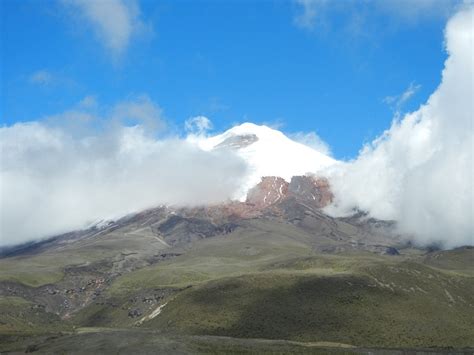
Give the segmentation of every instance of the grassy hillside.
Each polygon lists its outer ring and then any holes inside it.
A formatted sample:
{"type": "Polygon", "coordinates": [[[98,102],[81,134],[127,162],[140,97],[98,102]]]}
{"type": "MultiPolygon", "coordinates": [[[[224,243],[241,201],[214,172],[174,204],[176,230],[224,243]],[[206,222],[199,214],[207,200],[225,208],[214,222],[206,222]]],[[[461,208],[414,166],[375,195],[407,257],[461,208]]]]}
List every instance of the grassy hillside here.
{"type": "MultiPolygon", "coordinates": [[[[131,262],[136,261],[140,265],[148,258],[166,248],[165,244],[152,234],[149,228],[134,229],[136,226],[126,226],[116,230],[98,233],[92,238],[87,238],[59,246],[43,252],[4,258],[0,259],[0,281],[15,281],[33,287],[59,282],[65,276],[65,270],[68,266],[87,265],[96,263],[106,264],[115,263],[121,268],[122,255],[130,255],[131,262]]],[[[110,271],[110,265],[108,265],[104,272],[110,271]]]]}
{"type": "Polygon", "coordinates": [[[144,322],[139,326],[179,334],[227,336],[241,338],[281,339],[306,342],[328,342],[373,347],[389,346],[394,347],[466,347],[474,345],[474,278],[464,275],[453,275],[451,271],[442,271],[402,257],[377,257],[365,255],[319,255],[284,258],[280,255],[279,260],[255,259],[244,267],[235,262],[225,265],[227,258],[215,258],[210,264],[205,252],[196,250],[194,256],[145,270],[136,271],[118,279],[112,287],[109,297],[118,306],[94,305],[79,314],[76,320],[88,325],[133,326],[138,319],[127,318],[127,310],[138,307],[145,316],[162,304],[167,304],[156,318],[144,322]],[[151,305],[130,300],[137,295],[152,294],[153,290],[170,288],[170,275],[176,275],[176,288],[160,301],[151,305]],[[181,275],[190,275],[184,286],[181,275]],[[205,268],[213,269],[213,273],[201,271],[205,268]]]}
{"type": "Polygon", "coordinates": [[[106,293],[107,302],[92,305],[77,314],[74,322],[88,326],[137,326],[137,322],[143,318],[139,328],[155,329],[178,334],[226,336],[241,338],[279,339],[306,342],[326,342],[373,347],[443,347],[450,346],[465,347],[474,345],[474,279],[470,275],[471,265],[462,263],[465,272],[451,270],[445,265],[459,265],[457,260],[466,258],[465,251],[442,252],[435,260],[445,260],[444,264],[433,266],[429,258],[411,252],[404,256],[385,256],[367,252],[355,252],[340,254],[322,254],[313,252],[314,242],[311,235],[292,225],[273,223],[269,226],[253,220],[246,229],[238,229],[224,238],[211,238],[195,244],[183,254],[170,260],[125,274],[115,279],[106,293]],[[151,320],[146,319],[158,306],[166,304],[159,315],[151,320]],[[158,292],[165,292],[165,296],[154,302],[143,302],[158,292]],[[140,317],[128,317],[128,311],[139,309],[140,317]]]}
{"type": "Polygon", "coordinates": [[[419,346],[442,347],[454,344],[458,346],[472,346],[474,342],[474,301],[473,297],[474,285],[472,279],[452,279],[431,269],[400,265],[396,268],[381,266],[368,270],[367,274],[353,275],[314,276],[298,274],[271,272],[217,280],[188,289],[169,302],[158,317],[148,322],[143,326],[170,329],[191,334],[207,334],[247,338],[284,339],[311,342],[324,341],[363,346],[415,347],[419,346]],[[425,281],[430,274],[436,282],[425,281]]]}
{"type": "Polygon", "coordinates": [[[455,273],[463,274],[467,275],[474,276],[474,247],[462,247],[452,250],[444,251],[440,251],[431,253],[424,258],[424,263],[433,267],[438,268],[444,270],[449,270],[455,273]]]}
{"type": "Polygon", "coordinates": [[[110,350],[133,352],[140,348],[168,352],[192,352],[215,353],[231,351],[242,353],[256,349],[260,352],[303,352],[320,353],[348,351],[353,348],[417,348],[474,347],[474,252],[471,247],[425,254],[421,249],[400,249],[401,255],[384,255],[377,249],[360,247],[362,242],[350,238],[357,230],[328,220],[323,230],[303,228],[278,218],[245,220],[227,234],[194,240],[184,245],[170,247],[148,227],[126,226],[96,238],[85,239],[33,254],[0,259],[0,350],[24,350],[28,347],[47,353],[66,351],[85,344],[83,353],[110,350]],[[340,234],[342,241],[327,228],[333,225],[346,232],[340,234]]]}
{"type": "Polygon", "coordinates": [[[59,317],[46,311],[41,305],[34,304],[19,297],[0,297],[0,334],[31,333],[55,332],[59,331],[73,329],[70,323],[66,321],[61,321],[59,317]]]}

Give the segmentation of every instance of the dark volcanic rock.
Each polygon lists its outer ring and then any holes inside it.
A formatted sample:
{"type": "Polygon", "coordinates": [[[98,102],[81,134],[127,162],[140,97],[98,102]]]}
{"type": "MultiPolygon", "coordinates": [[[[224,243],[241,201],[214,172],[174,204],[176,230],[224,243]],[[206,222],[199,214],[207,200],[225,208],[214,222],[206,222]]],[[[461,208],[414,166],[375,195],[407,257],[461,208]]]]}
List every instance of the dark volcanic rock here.
{"type": "Polygon", "coordinates": [[[214,147],[218,149],[221,148],[228,148],[237,150],[238,149],[244,148],[258,141],[258,137],[254,134],[244,134],[242,135],[238,135],[232,136],[226,139],[214,147]]]}
{"type": "Polygon", "coordinates": [[[183,217],[178,215],[172,215],[161,224],[157,228],[158,233],[163,236],[164,240],[171,245],[175,245],[187,243],[221,234],[222,232],[220,227],[205,219],[183,217]]]}
{"type": "Polygon", "coordinates": [[[142,311],[138,308],[135,308],[131,310],[128,313],[128,317],[132,318],[136,318],[141,316],[142,315],[142,311]]]}
{"type": "Polygon", "coordinates": [[[384,253],[384,254],[389,255],[400,255],[399,251],[396,248],[392,247],[387,247],[384,253]]]}

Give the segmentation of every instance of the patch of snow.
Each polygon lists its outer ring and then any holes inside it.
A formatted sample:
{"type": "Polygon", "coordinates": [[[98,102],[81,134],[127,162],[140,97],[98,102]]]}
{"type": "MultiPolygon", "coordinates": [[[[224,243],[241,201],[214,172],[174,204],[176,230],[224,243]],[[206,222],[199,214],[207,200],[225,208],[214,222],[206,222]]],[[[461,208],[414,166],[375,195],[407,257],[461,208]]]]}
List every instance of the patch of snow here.
{"type": "Polygon", "coordinates": [[[455,303],[455,299],[453,297],[449,292],[447,289],[444,289],[446,295],[450,303],[455,303]]]}
{"type": "Polygon", "coordinates": [[[167,304],[168,303],[164,303],[164,304],[157,307],[148,317],[149,321],[150,320],[154,318],[160,314],[163,309],[167,304]]]}
{"type": "Polygon", "coordinates": [[[164,240],[156,236],[155,235],[156,240],[157,240],[165,246],[168,247],[170,247],[170,245],[164,241],[164,240]]]}
{"type": "Polygon", "coordinates": [[[115,220],[111,219],[98,219],[94,221],[87,226],[86,229],[92,228],[94,227],[98,229],[104,229],[115,223],[115,220]]]}
{"type": "Polygon", "coordinates": [[[153,319],[159,315],[167,304],[167,302],[157,307],[153,312],[146,316],[140,319],[136,324],[136,325],[140,325],[145,321],[147,321],[153,319]]]}

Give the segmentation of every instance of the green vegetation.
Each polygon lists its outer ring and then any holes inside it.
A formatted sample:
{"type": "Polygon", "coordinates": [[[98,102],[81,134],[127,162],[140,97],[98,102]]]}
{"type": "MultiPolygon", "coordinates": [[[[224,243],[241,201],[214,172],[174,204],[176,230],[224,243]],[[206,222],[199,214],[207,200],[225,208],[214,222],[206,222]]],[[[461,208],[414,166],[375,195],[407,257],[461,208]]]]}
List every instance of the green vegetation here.
{"type": "Polygon", "coordinates": [[[445,270],[449,270],[456,273],[470,276],[474,276],[474,247],[465,247],[452,250],[432,253],[424,258],[424,263],[433,267],[445,270]]]}
{"type": "Polygon", "coordinates": [[[174,354],[178,353],[209,354],[287,354],[291,353],[304,354],[346,354],[351,352],[351,348],[343,344],[321,343],[304,343],[279,340],[249,339],[240,339],[224,337],[206,336],[188,336],[158,332],[150,330],[136,329],[79,329],[72,333],[66,334],[49,334],[30,336],[26,337],[19,335],[0,336],[0,343],[5,351],[34,352],[51,354],[55,353],[71,353],[71,348],[75,354],[91,354],[96,353],[105,354],[128,353],[153,353],[174,354]]]}
{"type": "Polygon", "coordinates": [[[48,331],[55,331],[71,329],[71,328],[68,322],[60,322],[60,317],[45,311],[44,307],[39,306],[19,297],[0,297],[0,334],[11,334],[24,333],[33,334],[42,333],[48,331]]]}
{"type": "Polygon", "coordinates": [[[32,255],[27,255],[0,259],[0,281],[15,281],[29,286],[36,287],[57,282],[63,279],[66,267],[107,261],[113,262],[116,257],[122,254],[134,254],[138,258],[143,258],[162,250],[165,246],[155,238],[149,229],[138,231],[129,226],[106,234],[97,238],[81,240],[70,244],[57,250],[53,250],[32,255]]]}
{"type": "MultiPolygon", "coordinates": [[[[172,261],[136,271],[119,278],[111,287],[110,300],[117,303],[120,307],[92,306],[77,315],[84,324],[117,327],[134,324],[121,309],[135,292],[147,288],[190,286],[164,300],[167,304],[159,316],[142,324],[142,328],[158,329],[177,334],[227,336],[239,338],[281,339],[304,342],[328,342],[370,347],[440,347],[453,346],[466,347],[474,345],[474,336],[470,330],[474,328],[474,278],[454,275],[449,271],[442,271],[402,257],[377,256],[366,254],[295,256],[285,259],[281,255],[268,259],[263,249],[259,257],[253,255],[251,261],[243,262],[232,256],[210,258],[206,253],[220,254],[218,249],[208,250],[203,243],[202,247],[172,261]],[[178,282],[172,284],[173,276],[178,282]]],[[[145,314],[150,313],[154,307],[142,307],[145,314]]],[[[230,250],[222,246],[226,254],[230,250]]],[[[247,248],[244,242],[240,248],[247,248]]]]}
{"type": "Polygon", "coordinates": [[[86,353],[117,351],[133,352],[137,351],[211,353],[235,352],[240,353],[320,353],[352,351],[350,347],[365,348],[461,348],[474,346],[474,265],[472,261],[474,249],[465,248],[422,255],[421,250],[409,249],[397,257],[355,249],[341,252],[323,253],[317,251],[322,246],[332,246],[333,241],[323,236],[316,237],[292,224],[280,221],[251,220],[224,236],[204,239],[186,246],[167,250],[173,256],[162,258],[164,244],[148,232],[135,233],[114,232],[102,239],[74,243],[63,249],[29,256],[0,259],[0,284],[3,280],[2,293],[13,284],[15,297],[0,297],[0,351],[38,350],[47,353],[63,352],[80,347],[86,353]],[[58,314],[46,311],[55,307],[62,310],[58,314]],[[153,312],[164,305],[160,313],[152,318],[153,312]],[[69,302],[67,309],[58,307],[65,301],[69,302]],[[70,270],[71,265],[84,266],[70,270]]]}
{"type": "Polygon", "coordinates": [[[64,275],[62,271],[60,257],[54,256],[41,255],[36,258],[9,258],[0,260],[0,280],[13,281],[21,283],[29,286],[36,287],[46,284],[58,282],[62,279],[64,275]]]}
{"type": "Polygon", "coordinates": [[[340,275],[330,276],[313,276],[297,274],[265,273],[217,280],[184,291],[166,305],[161,315],[143,326],[168,329],[190,334],[207,334],[246,338],[284,339],[308,342],[326,341],[361,346],[417,347],[422,346],[442,347],[451,345],[470,346],[474,343],[474,310],[472,306],[474,285],[472,280],[452,280],[432,270],[422,270],[430,274],[410,275],[411,270],[402,268],[397,272],[380,266],[372,270],[373,276],[340,275]],[[437,281],[430,284],[421,280],[431,274],[437,281]],[[382,281],[376,278],[383,274],[382,281]]]}

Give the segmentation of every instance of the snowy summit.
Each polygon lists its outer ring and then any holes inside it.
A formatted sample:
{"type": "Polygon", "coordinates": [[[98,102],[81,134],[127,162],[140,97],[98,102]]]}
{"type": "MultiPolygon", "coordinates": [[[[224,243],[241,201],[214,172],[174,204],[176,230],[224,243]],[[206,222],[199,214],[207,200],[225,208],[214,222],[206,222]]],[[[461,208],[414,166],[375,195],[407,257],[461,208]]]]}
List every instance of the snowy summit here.
{"type": "Polygon", "coordinates": [[[219,135],[195,139],[201,149],[208,151],[219,149],[232,149],[247,163],[249,171],[246,180],[238,194],[237,199],[244,199],[248,190],[260,182],[261,178],[265,176],[278,176],[290,182],[292,176],[303,175],[309,173],[316,173],[338,161],[305,145],[297,142],[285,136],[282,132],[263,125],[258,125],[251,123],[244,123],[230,129],[219,135]]]}

